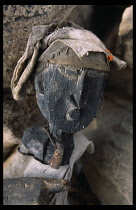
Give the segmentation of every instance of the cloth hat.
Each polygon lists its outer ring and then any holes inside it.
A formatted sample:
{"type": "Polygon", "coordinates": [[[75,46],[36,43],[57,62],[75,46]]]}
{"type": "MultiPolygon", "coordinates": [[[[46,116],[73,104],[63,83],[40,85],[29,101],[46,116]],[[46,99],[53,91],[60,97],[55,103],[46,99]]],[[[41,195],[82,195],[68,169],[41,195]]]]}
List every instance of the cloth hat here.
{"type": "Polygon", "coordinates": [[[26,49],[23,55],[19,60],[15,68],[11,82],[11,87],[14,100],[19,100],[23,98],[23,92],[25,89],[25,85],[33,70],[36,61],[40,61],[45,63],[49,62],[49,63],[66,65],[84,68],[96,69],[101,71],[120,70],[126,67],[126,62],[123,61],[112,55],[110,51],[106,47],[102,41],[94,34],[90,31],[84,29],[78,25],[74,23],[70,22],[62,22],[59,24],[54,23],[49,25],[39,25],[32,27],[32,31],[29,37],[27,44],[26,49]],[[41,55],[41,49],[43,53],[41,55]]]}

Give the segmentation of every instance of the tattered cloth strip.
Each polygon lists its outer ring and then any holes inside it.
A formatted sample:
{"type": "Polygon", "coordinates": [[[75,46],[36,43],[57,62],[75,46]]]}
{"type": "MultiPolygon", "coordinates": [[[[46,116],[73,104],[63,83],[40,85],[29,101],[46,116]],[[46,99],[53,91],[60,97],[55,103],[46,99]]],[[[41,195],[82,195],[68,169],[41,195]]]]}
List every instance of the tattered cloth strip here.
{"type": "MultiPolygon", "coordinates": [[[[71,179],[72,174],[74,165],[76,161],[80,158],[88,147],[89,147],[90,152],[93,153],[94,151],[94,146],[93,142],[89,140],[83,135],[81,131],[74,134],[74,144],[75,146],[69,161],[69,165],[60,166],[60,168],[58,169],[54,169],[49,166],[51,165],[48,165],[44,164],[33,158],[32,158],[24,171],[23,176],[24,177],[38,177],[42,178],[59,179],[64,179],[70,181],[71,179]]],[[[54,194],[55,195],[51,197],[49,205],[69,205],[68,196],[68,191],[64,191],[66,192],[61,192],[54,194]]]]}
{"type": "Polygon", "coordinates": [[[99,38],[90,31],[84,29],[78,25],[74,23],[70,22],[63,22],[59,24],[42,25],[34,26],[28,40],[26,49],[23,55],[19,60],[15,68],[11,82],[11,87],[14,99],[19,100],[23,98],[23,94],[25,87],[25,85],[33,70],[36,61],[41,61],[45,63],[50,62],[48,63],[53,63],[72,66],[84,68],[90,68],[100,70],[102,71],[119,70],[126,66],[125,62],[112,55],[99,38]],[[41,49],[43,53],[41,55],[41,49]]]}

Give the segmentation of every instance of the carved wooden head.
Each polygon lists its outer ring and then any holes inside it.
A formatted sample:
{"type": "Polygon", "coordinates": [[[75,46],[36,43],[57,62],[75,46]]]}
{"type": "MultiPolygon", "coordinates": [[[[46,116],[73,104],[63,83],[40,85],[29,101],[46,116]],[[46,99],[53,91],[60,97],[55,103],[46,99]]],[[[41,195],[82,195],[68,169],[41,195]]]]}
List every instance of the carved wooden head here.
{"type": "Polygon", "coordinates": [[[74,133],[83,129],[91,123],[91,122],[96,116],[99,110],[102,100],[103,93],[107,78],[108,73],[92,69],[86,68],[77,68],[66,65],[53,64],[49,64],[44,67],[42,62],[40,62],[37,65],[38,72],[36,73],[35,80],[35,84],[37,100],[40,109],[43,115],[49,122],[50,129],[54,130],[55,129],[60,130],[67,133],[74,133]],[[40,69],[44,69],[41,72],[40,69]]]}
{"type": "Polygon", "coordinates": [[[25,53],[20,59],[15,69],[11,83],[12,92],[15,100],[19,100],[23,97],[22,92],[26,84],[26,83],[34,68],[37,73],[35,79],[35,84],[38,104],[42,113],[47,119],[49,121],[50,131],[55,129],[70,133],[73,133],[86,127],[96,116],[99,109],[107,75],[110,70],[118,70],[122,69],[126,66],[125,62],[112,55],[101,40],[94,34],[90,31],[86,30],[79,26],[71,22],[67,23],[63,22],[59,24],[55,24],[34,26],[30,35],[28,41],[25,53]]]}

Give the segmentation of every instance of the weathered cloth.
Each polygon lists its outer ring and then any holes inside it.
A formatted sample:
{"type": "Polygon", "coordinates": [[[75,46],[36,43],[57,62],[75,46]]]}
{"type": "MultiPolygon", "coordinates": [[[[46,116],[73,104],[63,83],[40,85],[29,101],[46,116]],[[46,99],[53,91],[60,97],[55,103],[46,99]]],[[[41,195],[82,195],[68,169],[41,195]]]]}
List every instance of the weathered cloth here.
{"type": "Polygon", "coordinates": [[[112,55],[99,38],[94,34],[90,31],[84,29],[78,25],[71,22],[63,22],[59,24],[42,25],[34,26],[28,40],[26,49],[23,55],[19,60],[15,68],[11,82],[11,87],[14,99],[19,100],[23,98],[26,86],[26,83],[32,72],[34,68],[34,66],[37,61],[41,61],[45,63],[49,62],[50,63],[62,64],[72,66],[84,68],[90,68],[100,70],[102,71],[119,70],[126,66],[125,62],[112,55]]]}
{"type": "MultiPolygon", "coordinates": [[[[69,165],[62,166],[61,165],[59,169],[54,169],[50,167],[50,165],[43,164],[33,158],[31,160],[24,171],[23,176],[26,177],[39,177],[43,178],[60,179],[65,179],[70,181],[72,174],[74,164],[83,154],[89,145],[91,153],[95,152],[94,151],[94,147],[93,142],[88,140],[81,132],[78,132],[74,134],[74,144],[75,146],[70,159],[69,164],[69,165]]],[[[69,205],[68,197],[68,193],[67,191],[65,192],[60,192],[55,194],[52,198],[49,205],[69,205]]]]}

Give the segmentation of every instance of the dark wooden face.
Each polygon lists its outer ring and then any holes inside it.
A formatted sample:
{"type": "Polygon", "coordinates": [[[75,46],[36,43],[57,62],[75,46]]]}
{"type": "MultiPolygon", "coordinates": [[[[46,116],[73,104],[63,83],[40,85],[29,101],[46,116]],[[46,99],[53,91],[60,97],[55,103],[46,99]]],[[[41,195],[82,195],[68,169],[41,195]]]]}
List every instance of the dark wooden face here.
{"type": "MultiPolygon", "coordinates": [[[[88,126],[91,122],[96,116],[100,106],[105,85],[107,78],[107,72],[103,72],[98,70],[84,68],[78,68],[67,66],[57,65],[53,64],[49,64],[49,66],[44,68],[40,72],[36,74],[35,79],[35,85],[38,104],[41,111],[43,115],[48,121],[51,127],[55,127],[57,129],[61,130],[66,133],[74,133],[83,129],[88,126]]],[[[38,70],[38,65],[42,67],[41,61],[37,66],[38,70]]]]}

